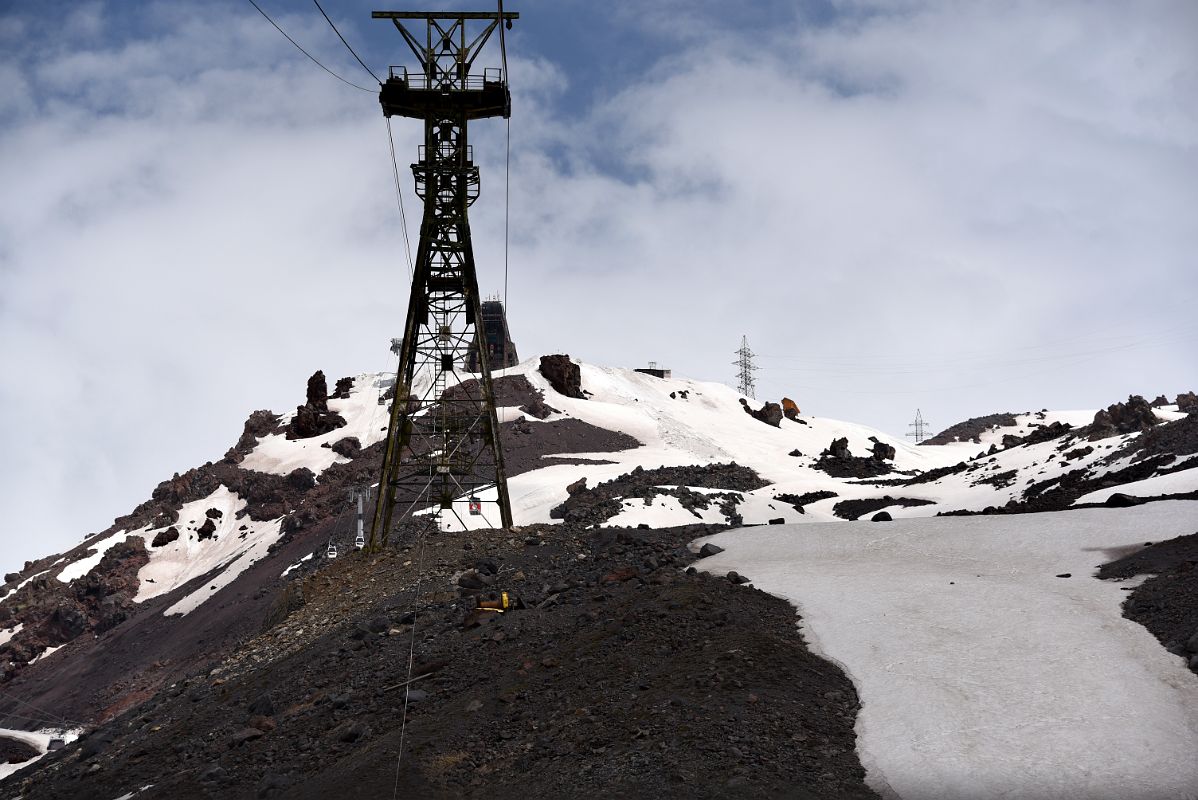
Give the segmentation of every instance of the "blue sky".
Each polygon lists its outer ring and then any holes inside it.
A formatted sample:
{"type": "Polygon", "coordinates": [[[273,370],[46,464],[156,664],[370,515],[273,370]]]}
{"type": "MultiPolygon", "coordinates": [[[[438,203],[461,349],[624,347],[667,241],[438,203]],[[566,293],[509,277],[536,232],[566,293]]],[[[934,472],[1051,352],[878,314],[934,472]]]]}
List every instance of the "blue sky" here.
{"type": "MultiPolygon", "coordinates": [[[[957,3],[938,0],[720,3],[667,1],[512,3],[522,16],[508,38],[513,90],[509,315],[521,355],[561,351],[601,364],[635,366],[654,360],[692,378],[734,382],[733,353],[744,334],[759,355],[758,397],[792,396],[806,412],[863,422],[901,435],[918,407],[935,428],[991,411],[1100,407],[1135,394],[1195,389],[1198,171],[1198,6],[1188,2],[957,3]]],[[[406,271],[383,120],[374,95],[343,86],[295,51],[247,2],[7,3],[0,6],[0,412],[10,423],[0,554],[11,567],[98,530],[145,498],[158,480],[224,454],[251,409],[295,407],[312,370],[335,377],[383,368],[404,314],[406,271]]],[[[502,291],[504,124],[488,120],[471,129],[484,187],[471,221],[483,291],[502,291]]],[[[263,9],[325,64],[352,81],[369,81],[310,2],[262,0],[263,9]]],[[[324,5],[372,69],[407,61],[390,24],[369,19],[372,2],[324,5]]],[[[395,121],[400,168],[414,160],[420,125],[395,121]]]]}

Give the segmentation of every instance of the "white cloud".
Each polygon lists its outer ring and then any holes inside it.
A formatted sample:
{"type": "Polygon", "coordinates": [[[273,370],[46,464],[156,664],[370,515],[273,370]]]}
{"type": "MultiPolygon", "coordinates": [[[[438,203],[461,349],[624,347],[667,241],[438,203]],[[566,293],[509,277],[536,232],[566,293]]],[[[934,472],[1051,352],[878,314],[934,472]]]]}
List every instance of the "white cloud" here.
{"type": "MultiPolygon", "coordinates": [[[[1146,14],[1098,4],[979,6],[912,2],[895,13],[854,3],[831,25],[783,19],[765,38],[729,31],[704,39],[701,24],[685,27],[656,68],[626,87],[604,87],[599,104],[577,117],[562,110],[572,86],[569,68],[513,51],[511,322],[521,354],[557,351],[616,365],[657,360],[693,377],[732,380],[732,353],[744,332],[757,352],[804,360],[763,360],[759,395],[791,394],[807,410],[901,430],[918,404],[936,425],[995,410],[1106,404],[1129,392],[1182,391],[1193,375],[1196,165],[1194,10],[1163,2],[1146,14]]],[[[0,179],[0,336],[5,345],[0,405],[11,430],[3,491],[5,552],[10,563],[57,548],[129,510],[172,472],[221,456],[251,409],[296,405],[309,372],[322,367],[331,378],[385,366],[387,340],[400,329],[407,293],[384,128],[374,98],[341,85],[297,54],[257,14],[206,16],[200,6],[174,6],[145,35],[103,48],[80,33],[60,50],[38,50],[36,37],[0,67],[0,179]]],[[[471,129],[484,180],[472,221],[483,292],[502,287],[503,124],[492,120],[471,129]]],[[[395,122],[412,234],[418,223],[407,171],[421,134],[417,122],[395,122]]],[[[304,44],[331,40],[317,16],[287,15],[279,22],[304,44]]],[[[91,30],[107,31],[101,8],[91,30]]],[[[24,22],[7,19],[0,38],[24,22]]]]}

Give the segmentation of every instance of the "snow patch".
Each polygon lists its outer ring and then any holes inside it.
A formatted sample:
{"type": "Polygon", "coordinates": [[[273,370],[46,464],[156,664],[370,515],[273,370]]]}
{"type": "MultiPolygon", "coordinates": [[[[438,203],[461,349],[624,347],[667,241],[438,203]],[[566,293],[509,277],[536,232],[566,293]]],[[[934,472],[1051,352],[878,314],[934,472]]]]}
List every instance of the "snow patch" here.
{"type": "Polygon", "coordinates": [[[1100,581],[1091,576],[1113,549],[1194,532],[1198,502],[1164,501],[1129,509],[1092,509],[1038,514],[762,527],[734,530],[696,541],[693,548],[711,540],[726,550],[697,564],[715,575],[735,570],[750,577],[756,587],[789,600],[801,610],[803,631],[814,648],[844,667],[857,686],[863,704],[857,725],[859,749],[870,786],[890,796],[928,800],[1010,798],[1115,800],[1129,797],[1198,798],[1198,680],[1144,628],[1120,615],[1129,582],[1100,581]]]}
{"type": "Polygon", "coordinates": [[[37,656],[27,663],[32,664],[36,662],[49,657],[59,650],[66,646],[65,644],[61,645],[48,647],[37,656]]]}
{"type": "MultiPolygon", "coordinates": [[[[379,404],[379,399],[394,381],[394,375],[374,374],[364,374],[356,376],[348,399],[328,399],[328,409],[339,414],[348,422],[345,426],[318,436],[304,439],[288,440],[283,433],[271,434],[262,438],[259,443],[240,463],[241,468],[275,474],[286,475],[298,468],[306,467],[318,475],[334,463],[343,463],[350,460],[321,445],[330,445],[346,437],[356,437],[363,449],[385,439],[389,420],[389,403],[379,404]]],[[[285,422],[295,415],[284,416],[285,422]]]]}
{"type": "Polygon", "coordinates": [[[40,759],[48,750],[51,739],[60,738],[66,743],[70,743],[80,736],[83,729],[69,729],[47,728],[32,732],[20,730],[0,728],[0,737],[15,739],[29,744],[39,750],[39,755],[27,761],[13,764],[5,763],[0,763],[0,780],[40,759]]]}
{"type": "Polygon", "coordinates": [[[1147,497],[1166,494],[1177,494],[1198,491],[1198,467],[1188,469],[1162,475],[1157,475],[1149,478],[1091,492],[1078,498],[1073,504],[1105,502],[1113,493],[1124,493],[1136,496],[1147,497]]]}
{"type": "Polygon", "coordinates": [[[0,632],[0,645],[6,643],[22,630],[23,626],[23,623],[19,623],[13,628],[1,631],[0,632]]]}
{"type": "Polygon", "coordinates": [[[69,583],[73,580],[84,576],[99,564],[108,549],[125,540],[128,535],[123,529],[91,546],[91,554],[70,563],[63,567],[56,577],[60,582],[69,583]]]}
{"type": "Polygon", "coordinates": [[[245,508],[247,502],[223,485],[207,497],[184,505],[179,512],[179,521],[173,526],[181,533],[175,541],[157,548],[151,546],[154,536],[167,528],[146,528],[133,532],[145,539],[150,561],[138,571],[139,589],[133,601],[142,602],[167,593],[215,570],[221,570],[201,587],[167,609],[164,614],[186,614],[233,580],[252,564],[266,555],[270,546],[281,534],[281,517],[275,520],[256,522],[246,517],[238,520],[237,513],[245,508]],[[200,540],[195,531],[207,519],[206,512],[213,507],[222,513],[213,520],[216,526],[211,539],[200,540]]]}
{"type": "Polygon", "coordinates": [[[293,571],[297,569],[305,562],[313,558],[314,554],[310,553],[303,557],[288,567],[281,573],[280,577],[285,577],[293,571]]]}

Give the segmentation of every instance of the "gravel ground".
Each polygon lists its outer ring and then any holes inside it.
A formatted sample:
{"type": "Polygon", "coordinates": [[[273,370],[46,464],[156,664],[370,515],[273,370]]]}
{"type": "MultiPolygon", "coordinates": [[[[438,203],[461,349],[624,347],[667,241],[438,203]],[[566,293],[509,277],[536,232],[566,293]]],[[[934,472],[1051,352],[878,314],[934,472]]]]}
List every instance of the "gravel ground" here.
{"type": "Polygon", "coordinates": [[[113,798],[153,783],[136,798],[514,797],[872,798],[854,749],[857,695],[842,671],[806,650],[793,608],[779,599],[722,578],[687,573],[686,543],[717,528],[702,526],[661,530],[586,530],[571,526],[537,526],[514,533],[431,534],[379,555],[344,558],[293,584],[275,607],[297,609],[224,661],[183,680],[89,736],[18,774],[9,784],[27,798],[113,798]],[[475,596],[494,597],[502,589],[527,607],[502,614],[475,611],[475,596]],[[417,680],[404,689],[411,652],[417,680]],[[414,621],[411,612],[418,579],[420,603],[414,621]]]}

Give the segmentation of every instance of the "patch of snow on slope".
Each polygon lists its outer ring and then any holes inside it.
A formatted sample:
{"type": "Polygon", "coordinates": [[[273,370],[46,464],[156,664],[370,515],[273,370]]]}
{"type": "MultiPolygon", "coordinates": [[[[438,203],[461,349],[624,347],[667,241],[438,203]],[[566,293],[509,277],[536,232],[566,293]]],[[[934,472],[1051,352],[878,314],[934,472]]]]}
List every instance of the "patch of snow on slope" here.
{"type": "Polygon", "coordinates": [[[48,573],[49,569],[34,574],[23,580],[14,588],[14,593],[37,578],[48,573]]]}
{"type": "Polygon", "coordinates": [[[1099,581],[1091,575],[1116,549],[1194,532],[1198,502],[1165,501],[1129,509],[1094,509],[1038,514],[762,527],[733,530],[695,542],[713,541],[727,551],[697,564],[715,575],[735,570],[750,577],[754,586],[789,600],[799,609],[808,642],[847,671],[859,690],[863,706],[857,723],[858,745],[869,786],[911,800],[978,800],[1017,797],[1027,800],[1120,800],[1131,797],[1195,798],[1198,788],[1198,680],[1143,627],[1120,616],[1126,582],[1099,581]]]}
{"type": "Polygon", "coordinates": [[[98,542],[91,546],[91,554],[79,559],[64,566],[56,577],[61,582],[68,583],[77,578],[82,577],[99,564],[107,550],[119,543],[124,541],[129,534],[122,530],[98,542]]]}
{"type": "Polygon", "coordinates": [[[32,664],[36,662],[49,657],[59,650],[66,646],[65,644],[61,645],[49,647],[27,663],[32,664]]]}
{"type": "Polygon", "coordinates": [[[653,527],[667,527],[690,524],[709,523],[727,524],[727,520],[717,503],[712,503],[705,509],[696,509],[697,515],[683,507],[678,498],[670,495],[656,495],[648,505],[640,498],[622,499],[622,511],[612,517],[605,523],[605,527],[635,527],[639,524],[647,524],[653,527]]]}
{"type": "Polygon", "coordinates": [[[281,573],[280,577],[285,577],[293,571],[297,569],[305,562],[312,559],[314,557],[314,553],[310,553],[307,555],[302,557],[297,561],[289,566],[281,573]]]}
{"type": "Polygon", "coordinates": [[[1,631],[0,632],[0,645],[1,645],[9,641],[14,636],[21,631],[23,627],[23,623],[19,623],[13,628],[1,631]]]}
{"type": "MultiPolygon", "coordinates": [[[[322,444],[330,445],[346,437],[356,437],[363,449],[385,439],[389,418],[389,404],[378,404],[378,399],[395,377],[378,374],[363,374],[356,377],[348,399],[328,399],[328,409],[341,415],[347,422],[345,426],[312,438],[289,440],[281,433],[266,435],[239,465],[244,469],[283,475],[301,467],[307,467],[318,475],[334,463],[349,461],[322,444]]],[[[293,417],[293,413],[284,417],[284,423],[293,417]]]]}
{"type": "Polygon", "coordinates": [[[64,729],[48,728],[33,732],[20,730],[0,728],[0,737],[18,740],[29,744],[39,750],[39,755],[26,761],[17,763],[0,763],[0,780],[41,758],[48,750],[51,738],[62,738],[66,744],[78,738],[82,731],[78,729],[64,729]]]}
{"type": "MultiPolygon", "coordinates": [[[[1157,475],[1150,478],[1094,491],[1078,498],[1073,504],[1105,502],[1110,495],[1116,493],[1125,493],[1136,496],[1147,497],[1166,494],[1177,494],[1198,491],[1198,467],[1188,469],[1162,475],[1157,475]]],[[[1198,519],[1195,524],[1198,528],[1198,519]]]]}
{"type": "Polygon", "coordinates": [[[153,784],[147,784],[131,792],[129,792],[115,799],[116,800],[130,800],[139,794],[153,787],[153,784]]]}
{"type": "Polygon", "coordinates": [[[218,569],[221,573],[207,581],[203,586],[166,610],[166,614],[185,614],[230,582],[253,563],[265,556],[269,547],[281,534],[281,519],[257,522],[235,516],[246,506],[246,502],[223,485],[207,497],[184,505],[179,512],[179,521],[174,525],[180,532],[179,539],[157,548],[151,546],[154,536],[166,528],[147,528],[133,532],[145,539],[151,561],[139,570],[140,587],[133,601],[142,602],[169,592],[178,587],[218,569]],[[222,515],[213,520],[217,526],[211,539],[199,540],[195,531],[206,518],[206,510],[216,508],[222,515]]]}

